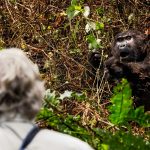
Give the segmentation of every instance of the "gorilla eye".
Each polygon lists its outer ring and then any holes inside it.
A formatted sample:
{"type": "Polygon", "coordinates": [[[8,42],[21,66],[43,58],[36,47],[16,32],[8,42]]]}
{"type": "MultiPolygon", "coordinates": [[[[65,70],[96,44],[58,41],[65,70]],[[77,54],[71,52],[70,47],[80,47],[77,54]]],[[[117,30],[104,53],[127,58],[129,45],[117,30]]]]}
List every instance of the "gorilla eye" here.
{"type": "Polygon", "coordinates": [[[117,40],[119,42],[121,42],[125,39],[122,37],[118,37],[117,40]]]}
{"type": "Polygon", "coordinates": [[[131,40],[132,37],[131,36],[127,36],[126,39],[127,40],[131,40]]]}

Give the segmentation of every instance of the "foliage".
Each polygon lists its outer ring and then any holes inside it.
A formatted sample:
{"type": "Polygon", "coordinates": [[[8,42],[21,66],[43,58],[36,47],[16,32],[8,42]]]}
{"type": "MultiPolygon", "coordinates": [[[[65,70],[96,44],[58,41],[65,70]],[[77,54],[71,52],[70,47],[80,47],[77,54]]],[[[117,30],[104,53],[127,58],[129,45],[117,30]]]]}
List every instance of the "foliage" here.
{"type": "Polygon", "coordinates": [[[129,132],[130,133],[126,133],[121,131],[122,132],[117,132],[114,134],[108,135],[107,133],[107,136],[104,136],[104,141],[106,142],[103,142],[107,145],[109,145],[109,148],[107,149],[116,150],[116,149],[123,150],[132,150],[130,149],[137,150],[148,150],[150,147],[150,143],[148,142],[146,143],[142,138],[138,136],[134,136],[133,134],[129,132]]]}
{"type": "Polygon", "coordinates": [[[118,84],[114,89],[113,97],[110,99],[112,104],[109,108],[109,109],[111,113],[110,117],[109,117],[112,123],[117,124],[124,124],[126,122],[129,112],[132,108],[133,104],[132,106],[132,100],[131,98],[132,94],[130,86],[128,82],[124,79],[123,78],[122,83],[118,84]]]}
{"type": "Polygon", "coordinates": [[[80,5],[77,5],[77,1],[76,0],[72,0],[71,6],[69,6],[66,12],[68,16],[68,17],[70,20],[74,17],[77,16],[81,11],[82,13],[82,9],[80,5]]]}
{"type": "Polygon", "coordinates": [[[150,115],[145,113],[144,114],[144,109],[145,108],[141,107],[135,109],[133,108],[132,93],[130,86],[127,80],[125,79],[123,79],[120,84],[119,84],[114,88],[114,92],[112,98],[110,99],[112,104],[109,108],[111,115],[109,117],[110,121],[116,125],[124,125],[128,123],[130,121],[134,121],[138,123],[138,124],[146,127],[150,127],[150,115]]]}
{"type": "MultiPolygon", "coordinates": [[[[43,107],[40,112],[38,116],[37,115],[37,120],[44,120],[47,122],[47,126],[51,128],[59,131],[62,132],[69,134],[73,136],[79,137],[81,139],[85,141],[87,141],[92,144],[92,137],[94,138],[91,132],[90,132],[79,123],[81,118],[80,119],[80,115],[74,116],[67,114],[62,114],[61,110],[61,106],[59,105],[60,99],[59,97],[54,94],[56,92],[50,92],[50,90],[48,90],[45,96],[45,100],[43,106],[43,107]]],[[[83,99],[83,95],[80,96],[76,93],[72,93],[72,97],[75,97],[80,100],[83,99]]]]}
{"type": "Polygon", "coordinates": [[[103,47],[100,43],[100,39],[96,38],[96,37],[93,32],[94,31],[103,31],[104,29],[104,23],[102,22],[100,22],[89,19],[90,11],[90,7],[88,6],[84,6],[83,10],[81,6],[77,1],[78,0],[72,0],[71,3],[71,5],[67,8],[66,13],[69,19],[70,20],[74,19],[73,18],[81,13],[86,21],[85,30],[88,34],[86,37],[86,41],[87,41],[89,45],[89,49],[91,50],[100,49],[98,48],[103,48],[103,47]]]}
{"type": "Polygon", "coordinates": [[[90,33],[87,37],[87,41],[89,44],[89,48],[92,49],[97,49],[101,47],[95,37],[91,34],[90,33]]]}
{"type": "MultiPolygon", "coordinates": [[[[60,94],[55,94],[55,92],[51,92],[50,90],[47,90],[43,107],[37,117],[37,120],[44,120],[47,124],[46,126],[53,129],[79,138],[87,142],[92,145],[95,149],[100,150],[109,150],[109,149],[113,150],[120,149],[122,150],[127,149],[127,150],[134,149],[141,149],[148,150],[150,147],[150,142],[143,140],[143,138],[142,137],[133,135],[130,130],[126,132],[123,128],[118,129],[120,131],[112,132],[108,130],[103,130],[99,128],[89,128],[88,126],[84,126],[80,123],[81,121],[81,117],[82,116],[78,115],[73,116],[68,113],[64,113],[63,110],[62,106],[59,104],[64,100],[60,99],[60,94]]],[[[137,118],[142,115],[145,116],[143,120],[142,125],[144,125],[143,122],[145,123],[146,119],[148,119],[144,113],[142,108],[137,108],[135,111],[132,109],[132,103],[131,101],[128,105],[127,102],[120,102],[125,100],[125,101],[129,100],[132,101],[131,98],[131,90],[129,84],[124,78],[121,83],[117,85],[114,89],[114,94],[111,99],[112,105],[110,108],[112,114],[110,115],[110,119],[114,124],[119,125],[117,124],[124,125],[124,129],[129,117],[131,122],[131,118],[139,123],[141,123],[141,118],[137,118]],[[120,107],[125,107],[125,109],[127,105],[129,109],[125,110],[124,109],[120,110],[122,108],[120,107]],[[129,112],[130,110],[134,111],[130,115],[129,112]],[[114,105],[115,103],[120,106],[115,107],[114,105]],[[113,111],[115,110],[111,107],[118,109],[120,109],[115,111],[113,111]],[[121,95],[119,94],[123,94],[123,100],[121,95]],[[114,119],[116,117],[119,119],[114,119]]],[[[84,93],[82,94],[71,92],[71,95],[69,94],[65,96],[71,100],[71,99],[75,99],[80,102],[83,102],[84,99],[86,99],[86,95],[84,93]]],[[[125,127],[129,127],[129,125],[125,127]]]]}

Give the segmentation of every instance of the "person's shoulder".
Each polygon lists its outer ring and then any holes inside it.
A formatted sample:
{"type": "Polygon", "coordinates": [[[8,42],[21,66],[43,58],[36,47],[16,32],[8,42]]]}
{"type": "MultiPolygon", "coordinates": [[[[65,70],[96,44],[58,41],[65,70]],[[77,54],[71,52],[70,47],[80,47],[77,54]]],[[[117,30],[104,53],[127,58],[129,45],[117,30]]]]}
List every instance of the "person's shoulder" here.
{"type": "Polygon", "coordinates": [[[5,129],[0,127],[0,150],[12,150],[17,149],[20,142],[21,141],[17,138],[19,137],[13,136],[13,132],[9,130],[5,130],[5,129]]]}
{"type": "Polygon", "coordinates": [[[42,145],[43,142],[43,145],[47,145],[48,146],[49,144],[50,148],[56,149],[54,150],[59,150],[61,147],[61,150],[72,150],[70,149],[79,150],[93,150],[87,143],[82,141],[79,139],[69,135],[58,132],[51,130],[46,129],[42,129],[36,136],[33,141],[35,143],[39,143],[40,141],[42,145]]]}
{"type": "Polygon", "coordinates": [[[4,139],[4,132],[2,128],[0,128],[0,141],[4,139]]]}

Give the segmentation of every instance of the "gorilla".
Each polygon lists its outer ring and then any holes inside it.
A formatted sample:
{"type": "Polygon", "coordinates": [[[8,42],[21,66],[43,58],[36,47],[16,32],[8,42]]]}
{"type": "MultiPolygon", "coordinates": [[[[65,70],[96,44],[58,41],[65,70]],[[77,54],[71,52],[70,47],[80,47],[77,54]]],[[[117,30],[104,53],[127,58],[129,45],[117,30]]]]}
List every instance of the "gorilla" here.
{"type": "Polygon", "coordinates": [[[122,32],[116,35],[112,43],[111,48],[111,52],[112,56],[107,60],[104,63],[105,71],[107,80],[110,81],[115,80],[119,80],[122,78],[126,78],[129,82],[131,86],[132,90],[132,94],[134,97],[134,103],[135,107],[142,106],[144,106],[145,111],[150,111],[150,60],[149,41],[148,36],[138,31],[134,30],[127,30],[129,31],[122,32]]]}

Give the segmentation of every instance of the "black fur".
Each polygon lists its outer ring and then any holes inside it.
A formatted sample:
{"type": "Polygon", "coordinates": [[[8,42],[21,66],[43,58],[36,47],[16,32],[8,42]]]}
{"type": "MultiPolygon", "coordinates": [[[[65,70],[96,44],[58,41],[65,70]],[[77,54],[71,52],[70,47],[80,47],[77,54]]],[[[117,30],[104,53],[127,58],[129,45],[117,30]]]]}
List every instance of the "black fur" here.
{"type": "Polygon", "coordinates": [[[128,30],[128,31],[120,33],[119,34],[115,36],[114,40],[112,43],[112,48],[111,53],[112,51],[112,57],[105,61],[105,69],[107,74],[107,78],[110,79],[119,79],[124,77],[125,78],[130,82],[134,98],[134,102],[136,107],[139,106],[144,105],[145,111],[146,111],[150,110],[150,59],[149,42],[148,38],[143,34],[141,32],[132,30],[128,30]]]}

